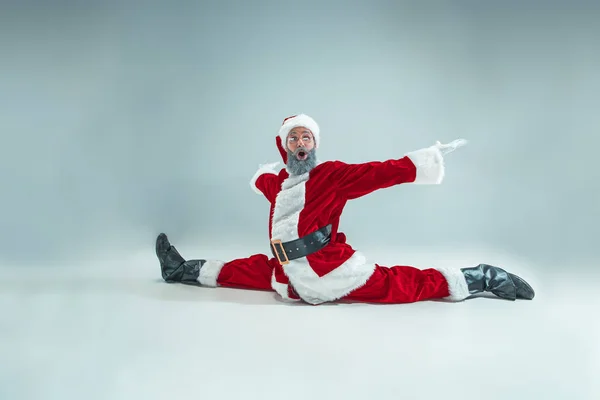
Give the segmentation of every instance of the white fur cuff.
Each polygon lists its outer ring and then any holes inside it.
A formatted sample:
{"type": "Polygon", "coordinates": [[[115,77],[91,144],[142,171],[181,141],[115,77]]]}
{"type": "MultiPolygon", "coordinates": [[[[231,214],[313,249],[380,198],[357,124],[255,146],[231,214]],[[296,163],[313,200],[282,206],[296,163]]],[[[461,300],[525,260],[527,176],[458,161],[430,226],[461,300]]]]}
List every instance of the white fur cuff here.
{"type": "Polygon", "coordinates": [[[444,178],[445,170],[443,156],[440,150],[434,146],[407,153],[406,156],[411,159],[417,170],[416,179],[411,183],[418,184],[440,184],[444,178]]]}
{"type": "Polygon", "coordinates": [[[275,277],[275,275],[273,271],[271,282],[271,285],[274,291],[279,294],[284,301],[289,301],[294,302],[301,301],[298,299],[293,299],[289,297],[288,292],[288,284],[278,282],[275,277]]]}
{"type": "Polygon", "coordinates": [[[451,301],[461,301],[465,299],[470,296],[467,283],[463,273],[459,268],[436,268],[445,278],[447,282],[450,295],[444,299],[451,301]]]}
{"type": "Polygon", "coordinates": [[[278,162],[268,164],[260,165],[258,169],[250,181],[250,185],[253,191],[258,194],[262,194],[262,192],[257,188],[256,183],[259,177],[264,174],[268,173],[276,175],[279,173],[275,168],[281,163],[278,162]]]}
{"type": "Polygon", "coordinates": [[[225,263],[219,260],[207,260],[203,265],[200,270],[198,281],[201,285],[212,287],[217,287],[217,280],[221,270],[225,263]]]}

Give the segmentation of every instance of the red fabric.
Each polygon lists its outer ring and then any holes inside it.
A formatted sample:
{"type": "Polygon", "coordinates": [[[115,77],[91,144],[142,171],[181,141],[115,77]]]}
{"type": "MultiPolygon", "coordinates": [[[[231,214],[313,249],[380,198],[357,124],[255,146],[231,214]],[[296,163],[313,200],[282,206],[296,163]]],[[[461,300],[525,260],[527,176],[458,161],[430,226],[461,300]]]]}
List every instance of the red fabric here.
{"type": "MultiPolygon", "coordinates": [[[[341,216],[346,203],[381,189],[415,181],[417,177],[417,167],[407,155],[397,159],[350,164],[339,161],[329,161],[320,163],[309,172],[308,176],[290,177],[285,167],[274,173],[264,172],[254,181],[254,185],[270,203],[269,218],[269,239],[292,240],[304,236],[330,224],[332,228],[331,241],[326,247],[308,256],[303,261],[294,261],[282,268],[275,259],[263,256],[246,261],[227,264],[228,271],[220,278],[225,285],[244,287],[255,286],[265,288],[268,276],[271,281],[275,276],[275,284],[271,287],[280,293],[290,287],[288,276],[298,283],[297,291],[312,303],[337,299],[345,293],[351,293],[341,299],[383,303],[404,303],[448,296],[448,285],[441,273],[435,270],[421,270],[408,266],[396,266],[389,268],[377,266],[374,273],[371,265],[347,243],[345,234],[338,231],[341,216]],[[252,266],[264,270],[261,272],[235,272],[252,266]],[[230,280],[230,275],[243,279],[234,281],[230,280]],[[283,237],[272,237],[274,230],[283,237]],[[331,281],[331,291],[324,282],[331,281]]],[[[275,143],[284,162],[288,159],[281,139],[277,135],[275,143]]],[[[427,169],[428,164],[418,166],[427,169]]]]}
{"type": "Polygon", "coordinates": [[[409,303],[433,299],[439,299],[449,296],[448,284],[443,275],[438,271],[434,269],[426,269],[422,270],[409,266],[396,266],[389,268],[377,265],[374,273],[364,286],[357,289],[342,299],[354,301],[376,303],[409,303]]]}
{"type": "MultiPolygon", "coordinates": [[[[272,291],[272,278],[274,273],[276,281],[285,285],[289,284],[288,280],[284,273],[282,268],[277,259],[263,254],[255,254],[246,258],[240,258],[229,261],[224,264],[217,278],[217,285],[224,287],[246,289],[265,290],[272,291]]],[[[288,286],[288,297],[295,299],[300,299],[292,288],[288,286]]]]}
{"type": "Polygon", "coordinates": [[[281,137],[277,136],[276,139],[276,144],[279,152],[282,158],[283,162],[287,164],[287,153],[285,149],[285,146],[283,145],[281,137]]]}
{"type": "Polygon", "coordinates": [[[271,283],[272,273],[273,269],[278,262],[275,258],[269,259],[265,254],[256,254],[246,258],[241,258],[230,261],[224,264],[217,278],[218,286],[247,289],[272,290],[271,283]]]}
{"type": "MultiPolygon", "coordinates": [[[[416,175],[416,168],[408,156],[399,159],[383,161],[376,161],[360,164],[349,164],[339,161],[331,161],[317,165],[310,173],[310,177],[306,183],[305,198],[302,200],[304,204],[298,223],[298,233],[301,237],[313,232],[329,224],[332,224],[332,239],[329,245],[320,251],[312,254],[307,257],[312,268],[319,276],[323,276],[336,268],[352,256],[354,250],[345,240],[345,235],[338,230],[341,215],[348,200],[355,199],[381,189],[404,183],[414,182],[416,175]]],[[[272,219],[276,199],[283,182],[289,175],[284,168],[277,174],[263,174],[256,181],[256,186],[264,195],[270,203],[269,222],[269,239],[273,239],[271,235],[272,219]]]]}
{"type": "MultiPolygon", "coordinates": [[[[410,266],[396,266],[389,268],[378,265],[374,273],[364,286],[354,291],[340,300],[376,303],[409,303],[426,300],[443,298],[449,296],[448,286],[445,279],[441,273],[434,269],[421,270],[410,266]]],[[[275,258],[269,258],[261,253],[245,258],[236,259],[226,263],[223,267],[217,280],[219,285],[225,287],[262,290],[272,291],[271,282],[274,267],[277,281],[283,282],[284,278],[279,264],[275,258]]],[[[289,285],[288,296],[294,299],[300,299],[289,285]]]]}

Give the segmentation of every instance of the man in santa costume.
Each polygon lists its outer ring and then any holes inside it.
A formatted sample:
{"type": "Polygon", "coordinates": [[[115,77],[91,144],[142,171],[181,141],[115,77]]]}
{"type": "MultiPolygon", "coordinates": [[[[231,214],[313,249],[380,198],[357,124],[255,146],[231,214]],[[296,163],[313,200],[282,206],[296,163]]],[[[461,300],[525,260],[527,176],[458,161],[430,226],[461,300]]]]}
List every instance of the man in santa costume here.
{"type": "Polygon", "coordinates": [[[211,287],[226,287],[276,291],[284,300],[301,301],[314,305],[342,300],[375,303],[406,303],[435,299],[459,301],[478,293],[489,292],[503,299],[534,299],[534,290],[523,279],[498,267],[485,264],[463,268],[438,268],[420,269],[406,265],[386,266],[367,262],[365,256],[347,243],[345,235],[337,230],[345,203],[378,190],[402,184],[441,184],[445,173],[444,155],[465,144],[464,139],[445,144],[437,143],[433,146],[410,152],[398,159],[352,164],[336,161],[319,162],[315,152],[321,143],[320,128],[312,117],[301,114],[284,119],[276,138],[276,144],[284,163],[283,167],[277,168],[278,163],[261,166],[251,180],[251,188],[270,202],[269,225],[270,255],[260,253],[243,258],[226,261],[211,259],[184,259],[162,232],[156,240],[156,252],[165,281],[185,283],[211,287]]]}

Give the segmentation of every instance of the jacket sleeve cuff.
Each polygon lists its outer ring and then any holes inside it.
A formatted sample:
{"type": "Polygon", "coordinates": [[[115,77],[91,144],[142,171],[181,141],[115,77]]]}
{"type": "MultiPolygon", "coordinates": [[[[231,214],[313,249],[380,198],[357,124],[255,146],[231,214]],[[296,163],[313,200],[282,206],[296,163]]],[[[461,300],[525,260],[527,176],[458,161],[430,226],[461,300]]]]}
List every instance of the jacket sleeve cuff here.
{"type": "Polygon", "coordinates": [[[406,155],[413,163],[416,169],[416,177],[412,184],[439,184],[443,181],[445,174],[445,167],[442,153],[436,146],[430,146],[432,147],[425,148],[408,153],[406,155]]]}

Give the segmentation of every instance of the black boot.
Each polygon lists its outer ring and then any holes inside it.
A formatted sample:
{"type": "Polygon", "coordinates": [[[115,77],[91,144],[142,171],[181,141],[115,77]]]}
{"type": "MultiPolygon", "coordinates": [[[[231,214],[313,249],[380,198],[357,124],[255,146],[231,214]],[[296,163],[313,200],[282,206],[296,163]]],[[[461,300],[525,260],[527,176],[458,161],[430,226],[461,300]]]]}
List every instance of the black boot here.
{"type": "Polygon", "coordinates": [[[156,254],[160,262],[161,270],[163,279],[169,283],[177,282],[191,284],[199,284],[198,279],[201,268],[206,260],[190,260],[186,261],[179,253],[169,242],[166,234],[162,233],[157,237],[156,244],[156,254]]]}
{"type": "Polygon", "coordinates": [[[468,287],[469,293],[473,294],[485,292],[490,292],[501,298],[509,300],[524,299],[530,300],[534,298],[535,294],[533,289],[525,280],[500,268],[484,264],[479,264],[478,266],[470,268],[462,268],[461,270],[465,277],[468,287]]]}

